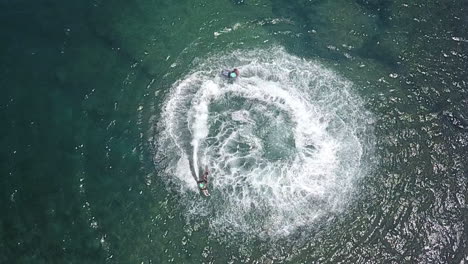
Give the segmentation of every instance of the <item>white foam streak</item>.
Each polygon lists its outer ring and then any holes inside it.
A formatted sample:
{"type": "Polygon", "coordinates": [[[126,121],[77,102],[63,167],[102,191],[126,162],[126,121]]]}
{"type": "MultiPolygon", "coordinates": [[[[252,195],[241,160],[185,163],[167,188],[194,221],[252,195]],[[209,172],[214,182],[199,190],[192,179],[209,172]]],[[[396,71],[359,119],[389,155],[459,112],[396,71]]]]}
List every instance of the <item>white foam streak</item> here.
{"type": "MultiPolygon", "coordinates": [[[[207,81],[209,82],[204,83],[200,92],[201,93],[199,96],[195,95],[194,106],[189,112],[188,117],[189,119],[189,126],[191,129],[193,140],[192,138],[191,144],[193,147],[193,157],[194,167],[199,168],[200,167],[198,163],[199,160],[198,155],[199,150],[200,142],[206,138],[208,134],[208,107],[210,100],[214,97],[219,93],[219,89],[215,83],[211,81],[207,81]],[[193,124],[191,124],[190,120],[193,119],[193,124]]],[[[198,172],[199,170],[196,169],[195,172],[197,177],[199,177],[198,172]]]]}

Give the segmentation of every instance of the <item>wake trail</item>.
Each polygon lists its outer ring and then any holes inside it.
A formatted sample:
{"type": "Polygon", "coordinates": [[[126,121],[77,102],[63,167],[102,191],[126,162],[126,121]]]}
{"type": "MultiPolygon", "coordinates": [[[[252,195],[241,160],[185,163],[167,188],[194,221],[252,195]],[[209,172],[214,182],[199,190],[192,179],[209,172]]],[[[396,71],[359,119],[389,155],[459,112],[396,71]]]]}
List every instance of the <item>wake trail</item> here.
{"type": "Polygon", "coordinates": [[[228,232],[247,233],[263,237],[285,237],[298,228],[310,225],[319,217],[342,208],[352,191],[355,180],[365,173],[366,165],[363,161],[363,154],[372,148],[372,134],[369,125],[372,117],[364,108],[360,98],[352,93],[352,84],[319,64],[290,55],[281,48],[275,47],[265,50],[235,51],[229,54],[218,54],[199,62],[187,76],[175,83],[166,101],[163,114],[158,126],[158,155],[168,155],[166,170],[162,174],[177,185],[185,198],[181,201],[187,208],[189,215],[207,214],[209,207],[217,213],[210,218],[210,226],[218,233],[228,232]],[[210,171],[210,186],[213,199],[202,203],[196,195],[198,190],[191,174],[190,162],[198,179],[200,169],[207,165],[210,171]],[[219,75],[221,69],[235,67],[241,69],[241,76],[231,84],[219,75]],[[192,207],[207,208],[193,211],[192,207]]]}

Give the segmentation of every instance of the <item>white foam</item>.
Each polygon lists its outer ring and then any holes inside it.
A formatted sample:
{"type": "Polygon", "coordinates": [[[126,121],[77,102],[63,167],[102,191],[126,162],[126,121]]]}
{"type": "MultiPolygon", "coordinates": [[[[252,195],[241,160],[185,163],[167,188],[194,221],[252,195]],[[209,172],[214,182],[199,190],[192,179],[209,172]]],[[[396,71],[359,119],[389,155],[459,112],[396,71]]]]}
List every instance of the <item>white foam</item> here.
{"type": "MultiPolygon", "coordinates": [[[[256,236],[284,237],[298,228],[307,226],[327,212],[339,210],[348,197],[354,181],[362,172],[362,156],[370,135],[366,134],[369,116],[363,108],[359,98],[351,93],[351,83],[345,80],[314,62],[304,60],[288,54],[281,47],[265,50],[236,51],[230,54],[218,54],[193,67],[193,71],[176,83],[168,97],[158,128],[159,134],[157,155],[168,156],[164,176],[181,186],[180,191],[185,195],[180,202],[190,208],[212,208],[216,213],[210,217],[210,225],[216,233],[230,232],[245,233],[256,236]],[[188,159],[193,160],[196,176],[205,165],[210,168],[210,187],[212,195],[209,201],[198,198],[196,183],[190,172],[188,159]],[[222,68],[235,68],[241,69],[241,76],[233,83],[229,83],[218,74],[222,68]]],[[[189,215],[198,215],[196,210],[186,210],[189,215]]]]}

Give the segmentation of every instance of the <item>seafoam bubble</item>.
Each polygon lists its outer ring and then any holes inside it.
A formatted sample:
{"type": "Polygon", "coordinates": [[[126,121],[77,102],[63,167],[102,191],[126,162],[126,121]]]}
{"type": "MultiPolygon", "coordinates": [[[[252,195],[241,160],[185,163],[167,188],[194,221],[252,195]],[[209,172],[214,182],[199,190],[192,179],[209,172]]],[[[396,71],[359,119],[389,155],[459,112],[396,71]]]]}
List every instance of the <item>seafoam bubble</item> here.
{"type": "Polygon", "coordinates": [[[167,98],[161,119],[157,126],[157,144],[156,160],[161,160],[160,155],[165,157],[165,171],[159,174],[178,188],[181,195],[180,202],[186,209],[188,219],[209,215],[209,224],[214,234],[240,234],[264,238],[285,238],[299,228],[308,228],[320,217],[332,212],[339,212],[351,195],[355,180],[365,173],[366,165],[363,154],[372,148],[371,115],[365,110],[359,97],[353,93],[351,83],[316,62],[305,60],[289,54],[283,48],[275,47],[263,50],[238,50],[228,54],[216,54],[192,66],[192,71],[174,84],[167,98]],[[198,194],[196,180],[205,166],[210,169],[209,184],[211,197],[206,199],[198,194]],[[241,76],[232,82],[219,75],[222,68],[240,68],[241,76]]]}

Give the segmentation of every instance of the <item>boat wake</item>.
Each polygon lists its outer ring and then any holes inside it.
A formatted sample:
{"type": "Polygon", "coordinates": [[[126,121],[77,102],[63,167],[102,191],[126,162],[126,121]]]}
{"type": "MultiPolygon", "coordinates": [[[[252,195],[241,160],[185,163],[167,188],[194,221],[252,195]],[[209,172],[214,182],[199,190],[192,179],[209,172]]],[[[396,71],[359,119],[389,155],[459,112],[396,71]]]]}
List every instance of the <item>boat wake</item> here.
{"type": "Polygon", "coordinates": [[[240,50],[197,61],[190,73],[174,84],[167,98],[161,119],[157,125],[156,160],[164,159],[164,171],[159,174],[177,188],[188,216],[208,216],[210,227],[215,234],[236,234],[243,233],[262,238],[279,238],[288,236],[299,228],[306,228],[312,225],[316,219],[329,213],[339,211],[350,197],[355,180],[363,174],[366,167],[364,155],[372,148],[371,118],[358,96],[352,94],[352,84],[319,64],[290,55],[283,49],[278,47],[265,50],[240,50]],[[195,178],[199,177],[205,165],[210,169],[209,182],[211,196],[208,200],[198,194],[195,178]],[[221,68],[240,68],[240,77],[231,83],[219,75],[221,68]]]}

